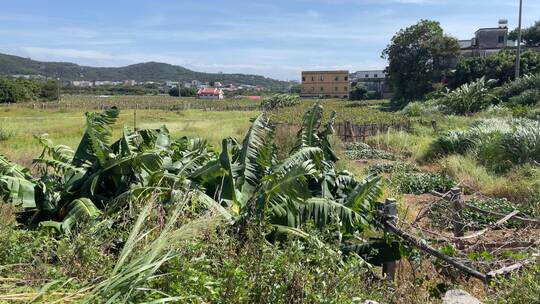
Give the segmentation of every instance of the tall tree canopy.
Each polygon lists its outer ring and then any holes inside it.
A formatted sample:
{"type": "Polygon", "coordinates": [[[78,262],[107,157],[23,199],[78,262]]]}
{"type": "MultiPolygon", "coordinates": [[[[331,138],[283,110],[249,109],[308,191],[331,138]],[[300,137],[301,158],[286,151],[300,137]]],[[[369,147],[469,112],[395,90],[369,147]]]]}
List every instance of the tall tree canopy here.
{"type": "Polygon", "coordinates": [[[388,59],[389,64],[386,70],[388,80],[395,92],[395,100],[401,100],[408,101],[416,99],[421,99],[425,94],[434,90],[434,85],[441,82],[449,72],[457,57],[459,50],[459,45],[457,40],[444,34],[439,22],[427,20],[421,20],[416,24],[401,30],[392,38],[391,42],[382,53],[382,58],[388,59]]]}
{"type": "MultiPolygon", "coordinates": [[[[528,46],[540,46],[540,20],[538,20],[531,27],[525,28],[522,31],[522,42],[523,42],[528,46]]],[[[518,40],[518,29],[514,29],[509,35],[509,38],[513,40],[518,40]]]]}

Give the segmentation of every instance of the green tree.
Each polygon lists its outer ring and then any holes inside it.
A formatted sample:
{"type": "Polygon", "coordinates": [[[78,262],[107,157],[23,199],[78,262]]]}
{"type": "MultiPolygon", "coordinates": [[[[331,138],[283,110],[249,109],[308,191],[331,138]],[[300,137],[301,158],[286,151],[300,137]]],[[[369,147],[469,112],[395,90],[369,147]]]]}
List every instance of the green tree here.
{"type": "Polygon", "coordinates": [[[11,79],[3,77],[0,77],[0,103],[13,103],[23,101],[25,101],[28,96],[27,92],[24,87],[24,86],[19,84],[15,81],[11,79]]]}
{"type": "Polygon", "coordinates": [[[49,80],[47,81],[41,85],[41,89],[40,96],[42,99],[50,101],[59,99],[59,85],[57,81],[53,80],[49,80]]]}
{"type": "Polygon", "coordinates": [[[391,42],[382,53],[382,58],[388,59],[389,64],[386,69],[387,79],[395,92],[395,100],[407,101],[423,98],[425,94],[434,90],[434,85],[441,82],[449,73],[458,55],[459,45],[457,40],[444,34],[443,30],[438,22],[427,20],[421,20],[416,24],[401,30],[392,38],[391,42]]]}
{"type": "MultiPolygon", "coordinates": [[[[522,29],[522,42],[523,42],[528,46],[540,46],[540,20],[539,20],[535,22],[535,24],[530,27],[522,29]]],[[[511,39],[517,41],[518,39],[518,29],[514,29],[509,35],[509,39],[511,39]]]]}
{"type": "Polygon", "coordinates": [[[363,100],[367,98],[368,91],[367,89],[364,85],[360,84],[356,84],[352,89],[350,93],[350,99],[353,100],[363,100]]]}
{"type": "MultiPolygon", "coordinates": [[[[487,79],[495,79],[502,83],[509,81],[515,76],[515,66],[516,56],[515,51],[505,50],[491,56],[483,57],[461,58],[458,63],[454,74],[450,82],[450,87],[455,88],[459,87],[464,84],[474,81],[483,77],[487,79]]],[[[540,73],[540,53],[531,51],[524,51],[521,57],[520,74],[524,75],[540,73]]]]}
{"type": "MultiPolygon", "coordinates": [[[[197,93],[197,89],[193,88],[181,87],[180,90],[181,96],[184,97],[192,97],[196,95],[197,93]]],[[[178,87],[174,87],[169,90],[169,95],[178,97],[179,96],[178,91],[178,87]]]]}

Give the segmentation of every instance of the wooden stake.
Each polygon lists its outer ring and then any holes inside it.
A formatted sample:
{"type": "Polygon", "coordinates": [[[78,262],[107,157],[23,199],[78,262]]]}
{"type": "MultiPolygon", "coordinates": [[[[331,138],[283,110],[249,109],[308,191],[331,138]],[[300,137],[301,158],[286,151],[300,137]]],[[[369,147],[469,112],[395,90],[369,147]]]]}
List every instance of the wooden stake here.
{"type": "Polygon", "coordinates": [[[461,189],[457,187],[451,188],[451,200],[450,200],[453,210],[453,214],[452,221],[453,227],[454,237],[464,237],[464,225],[462,221],[462,211],[463,207],[461,201],[461,189]]]}
{"type": "MultiPolygon", "coordinates": [[[[388,198],[385,202],[384,211],[388,218],[389,218],[387,222],[391,224],[396,225],[397,221],[397,207],[396,200],[392,198],[388,198]]],[[[385,262],[383,265],[383,277],[393,280],[395,279],[395,274],[396,264],[395,260],[390,262],[385,262]]]]}

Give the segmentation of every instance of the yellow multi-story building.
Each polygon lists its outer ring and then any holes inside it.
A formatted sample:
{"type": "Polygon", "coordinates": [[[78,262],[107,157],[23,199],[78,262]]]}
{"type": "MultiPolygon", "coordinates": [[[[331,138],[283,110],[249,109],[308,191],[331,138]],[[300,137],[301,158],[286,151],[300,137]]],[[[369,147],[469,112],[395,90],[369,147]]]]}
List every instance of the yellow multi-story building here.
{"type": "Polygon", "coordinates": [[[350,89],[349,80],[349,71],[302,71],[301,93],[300,96],[305,97],[344,98],[348,98],[350,89]]]}

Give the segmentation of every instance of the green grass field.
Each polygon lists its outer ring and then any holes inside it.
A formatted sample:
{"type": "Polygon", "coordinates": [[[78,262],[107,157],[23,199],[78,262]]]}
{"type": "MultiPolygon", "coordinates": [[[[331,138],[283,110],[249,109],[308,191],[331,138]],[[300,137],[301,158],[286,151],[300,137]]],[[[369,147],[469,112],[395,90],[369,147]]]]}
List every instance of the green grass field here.
{"type": "MultiPolygon", "coordinates": [[[[40,148],[33,136],[47,133],[56,144],[65,144],[75,148],[84,131],[84,110],[36,110],[13,107],[11,108],[0,108],[0,133],[5,134],[0,141],[0,153],[6,156],[11,160],[26,165],[30,163],[32,159],[40,153],[40,148]]],[[[225,111],[207,112],[200,110],[190,110],[177,112],[157,110],[137,110],[137,128],[158,128],[164,124],[168,128],[172,135],[176,137],[185,136],[206,138],[211,144],[219,146],[222,139],[231,136],[241,138],[250,124],[250,118],[256,116],[258,112],[246,111],[229,112],[225,111]]],[[[134,116],[134,110],[125,110],[120,113],[120,118],[114,129],[113,137],[118,136],[125,125],[133,128],[134,116]]]]}

